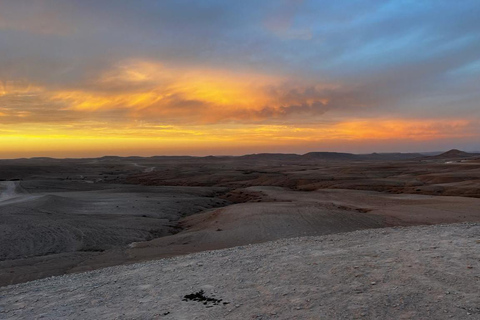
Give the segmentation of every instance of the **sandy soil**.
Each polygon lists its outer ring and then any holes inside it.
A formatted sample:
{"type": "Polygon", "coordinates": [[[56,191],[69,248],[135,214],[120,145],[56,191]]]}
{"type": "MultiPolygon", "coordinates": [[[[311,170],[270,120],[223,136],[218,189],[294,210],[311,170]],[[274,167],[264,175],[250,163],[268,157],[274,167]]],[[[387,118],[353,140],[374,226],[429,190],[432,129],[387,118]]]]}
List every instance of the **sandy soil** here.
{"type": "Polygon", "coordinates": [[[207,209],[226,205],[228,201],[214,197],[223,190],[216,188],[182,187],[150,187],[107,184],[109,185],[88,184],[82,182],[31,180],[33,181],[2,182],[3,186],[0,201],[0,283],[4,284],[35,279],[39,277],[62,274],[88,257],[121,246],[125,246],[136,241],[143,241],[179,232],[177,222],[181,218],[207,209]]]}
{"type": "Polygon", "coordinates": [[[473,221],[480,222],[480,199],[463,197],[447,196],[436,196],[412,194],[393,194],[371,191],[356,190],[324,189],[308,192],[293,191],[276,187],[253,187],[246,190],[261,192],[268,198],[278,201],[286,201],[304,203],[312,203],[329,208],[337,208],[341,210],[363,212],[373,215],[384,217],[387,226],[394,226],[428,224],[454,223],[466,221],[473,221]]]}
{"type": "MultiPolygon", "coordinates": [[[[383,162],[375,161],[334,161],[302,162],[275,161],[215,160],[200,159],[194,162],[185,161],[166,165],[157,164],[154,172],[133,174],[125,178],[126,182],[137,184],[154,185],[211,186],[220,186],[235,189],[253,186],[276,186],[303,191],[312,191],[320,189],[341,189],[377,191],[391,193],[476,197],[480,199],[480,162],[476,160],[469,160],[452,163],[444,159],[426,160],[388,161],[383,162]]],[[[154,165],[154,163],[147,163],[144,165],[154,165]]]]}
{"type": "Polygon", "coordinates": [[[262,244],[208,252],[132,265],[104,269],[92,272],[45,279],[18,285],[0,288],[0,318],[6,319],[251,319],[480,319],[480,299],[478,292],[480,277],[480,224],[462,224],[368,230],[326,236],[282,240],[262,244]],[[207,301],[185,301],[185,296],[202,290],[205,297],[219,300],[207,301]]]}
{"type": "Polygon", "coordinates": [[[455,223],[465,221],[480,221],[480,199],[474,198],[387,194],[369,191],[326,189],[313,192],[301,192],[275,187],[251,187],[238,192],[244,195],[252,194],[256,202],[237,204],[189,216],[179,221],[182,231],[174,235],[166,236],[147,241],[134,242],[126,246],[74,258],[64,255],[49,255],[41,258],[24,260],[20,259],[3,263],[5,278],[22,280],[22,278],[48,275],[45,270],[60,270],[64,273],[87,271],[103,267],[169,257],[208,250],[220,249],[300,236],[324,235],[365,229],[426,224],[455,223]]]}
{"type": "Polygon", "coordinates": [[[208,250],[308,235],[315,236],[381,227],[480,221],[480,162],[474,158],[431,158],[408,160],[363,161],[322,159],[325,155],[319,154],[300,161],[293,155],[256,155],[243,157],[205,158],[174,157],[130,158],[108,157],[96,159],[24,159],[0,161],[0,180],[21,179],[21,181],[0,181],[0,286],[52,276],[208,250]]]}
{"type": "MultiPolygon", "coordinates": [[[[233,205],[184,218],[181,222],[183,230],[175,235],[154,239],[147,242],[133,243],[129,247],[117,252],[120,261],[131,262],[224,248],[302,236],[324,235],[364,229],[429,224],[456,223],[466,221],[480,222],[480,199],[457,197],[450,197],[415,195],[395,195],[369,191],[326,189],[313,192],[301,192],[275,187],[252,187],[244,189],[243,193],[264,194],[264,202],[245,203],[233,205]]],[[[95,259],[100,262],[103,259],[100,254],[95,259]]]]}

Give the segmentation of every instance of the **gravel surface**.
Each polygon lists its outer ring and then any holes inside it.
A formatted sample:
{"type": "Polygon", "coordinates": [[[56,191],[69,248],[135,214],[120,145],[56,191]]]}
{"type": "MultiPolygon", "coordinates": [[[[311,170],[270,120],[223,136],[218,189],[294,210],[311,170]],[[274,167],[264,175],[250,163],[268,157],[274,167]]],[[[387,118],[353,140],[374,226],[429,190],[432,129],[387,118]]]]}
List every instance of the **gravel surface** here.
{"type": "Polygon", "coordinates": [[[289,239],[261,244],[208,252],[132,265],[108,268],[91,272],[44,279],[32,282],[0,288],[0,319],[480,319],[480,223],[366,230],[326,236],[289,239]]]}

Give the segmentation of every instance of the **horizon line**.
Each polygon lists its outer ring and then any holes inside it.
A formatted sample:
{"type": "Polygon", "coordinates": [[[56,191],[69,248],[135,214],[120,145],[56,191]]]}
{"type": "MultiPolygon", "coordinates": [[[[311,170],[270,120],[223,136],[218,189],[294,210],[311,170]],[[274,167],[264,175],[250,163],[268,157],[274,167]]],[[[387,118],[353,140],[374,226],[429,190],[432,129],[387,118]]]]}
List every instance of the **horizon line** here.
{"type": "Polygon", "coordinates": [[[480,154],[480,151],[466,151],[454,148],[453,149],[445,150],[413,152],[381,152],[359,153],[332,151],[311,151],[303,154],[297,153],[268,152],[252,153],[248,153],[240,155],[228,155],[212,154],[201,156],[180,154],[176,155],[157,155],[147,156],[131,155],[125,156],[109,154],[95,157],[61,157],[39,156],[26,157],[4,158],[0,158],[0,161],[5,160],[25,160],[41,159],[64,160],[94,159],[113,157],[118,158],[144,158],[165,157],[178,158],[182,157],[195,158],[201,158],[214,157],[221,158],[223,157],[236,158],[255,155],[289,155],[304,156],[313,153],[336,154],[361,155],[386,154],[418,154],[427,156],[435,153],[440,154],[452,151],[459,151],[472,154],[480,154]]]}

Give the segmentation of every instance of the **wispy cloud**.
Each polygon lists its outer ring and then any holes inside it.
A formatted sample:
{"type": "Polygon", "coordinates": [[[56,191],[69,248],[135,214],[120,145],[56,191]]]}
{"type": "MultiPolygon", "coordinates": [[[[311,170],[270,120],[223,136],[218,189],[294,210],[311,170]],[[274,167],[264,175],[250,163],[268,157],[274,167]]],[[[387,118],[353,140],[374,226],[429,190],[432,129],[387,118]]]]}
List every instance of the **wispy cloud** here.
{"type": "MultiPolygon", "coordinates": [[[[184,132],[193,127],[197,138],[202,130],[210,134],[226,134],[227,127],[256,129],[273,141],[272,135],[292,143],[292,149],[301,140],[289,139],[297,136],[269,129],[285,126],[313,135],[359,141],[422,137],[446,141],[450,138],[468,140],[479,133],[471,127],[480,120],[478,81],[480,76],[480,4],[473,0],[459,2],[443,1],[315,1],[311,0],[253,1],[184,0],[172,1],[141,0],[137,1],[69,1],[45,0],[39,1],[8,0],[0,2],[0,122],[5,132],[17,132],[17,127],[50,129],[44,132],[92,131],[95,123],[103,133],[115,134],[127,127],[130,135],[144,135],[145,126],[164,128],[172,126],[184,132]]],[[[234,130],[238,138],[245,145],[254,137],[234,130]]],[[[364,142],[365,149],[373,147],[364,142]]]]}

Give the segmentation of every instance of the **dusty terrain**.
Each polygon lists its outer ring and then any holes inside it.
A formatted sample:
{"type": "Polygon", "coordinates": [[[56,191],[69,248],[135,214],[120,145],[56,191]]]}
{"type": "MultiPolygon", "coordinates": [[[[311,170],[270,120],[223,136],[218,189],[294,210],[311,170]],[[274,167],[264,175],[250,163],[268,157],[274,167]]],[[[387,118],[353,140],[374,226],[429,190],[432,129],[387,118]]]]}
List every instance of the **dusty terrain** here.
{"type": "MultiPolygon", "coordinates": [[[[253,192],[265,194],[264,202],[241,203],[184,218],[180,224],[183,231],[177,234],[152,240],[147,242],[133,243],[127,248],[116,252],[117,259],[125,262],[151,259],[157,257],[168,257],[182,254],[230,247],[300,236],[324,235],[363,229],[430,224],[453,223],[465,221],[480,221],[480,199],[457,197],[387,194],[371,191],[325,189],[312,192],[293,191],[275,187],[253,187],[244,189],[243,193],[253,192]]],[[[97,261],[103,260],[101,253],[96,257],[97,261]]]]}
{"type": "Polygon", "coordinates": [[[319,237],[297,238],[262,244],[194,254],[186,256],[45,279],[18,285],[0,288],[0,318],[6,319],[257,319],[480,319],[480,299],[478,292],[480,277],[480,224],[464,224],[366,230],[319,237]],[[209,299],[205,301],[191,300],[192,295],[200,300],[209,299]]]}
{"type": "Polygon", "coordinates": [[[327,153],[311,153],[303,156],[293,155],[263,154],[238,157],[174,157],[130,158],[108,157],[96,159],[51,159],[47,158],[0,160],[0,227],[0,286],[56,275],[97,269],[103,267],[174,256],[301,236],[318,236],[364,229],[431,224],[480,221],[480,157],[453,150],[445,154],[427,157],[416,154],[386,154],[358,155],[327,153]]]}
{"type": "Polygon", "coordinates": [[[180,187],[151,187],[128,185],[102,184],[91,184],[82,182],[46,180],[31,180],[29,181],[10,181],[0,182],[0,187],[4,190],[0,199],[0,212],[2,220],[0,226],[0,284],[29,280],[52,275],[63,274],[68,269],[96,254],[137,241],[144,241],[159,237],[173,234],[179,231],[178,222],[180,218],[214,207],[222,206],[230,202],[215,197],[224,191],[220,188],[180,187]]]}

